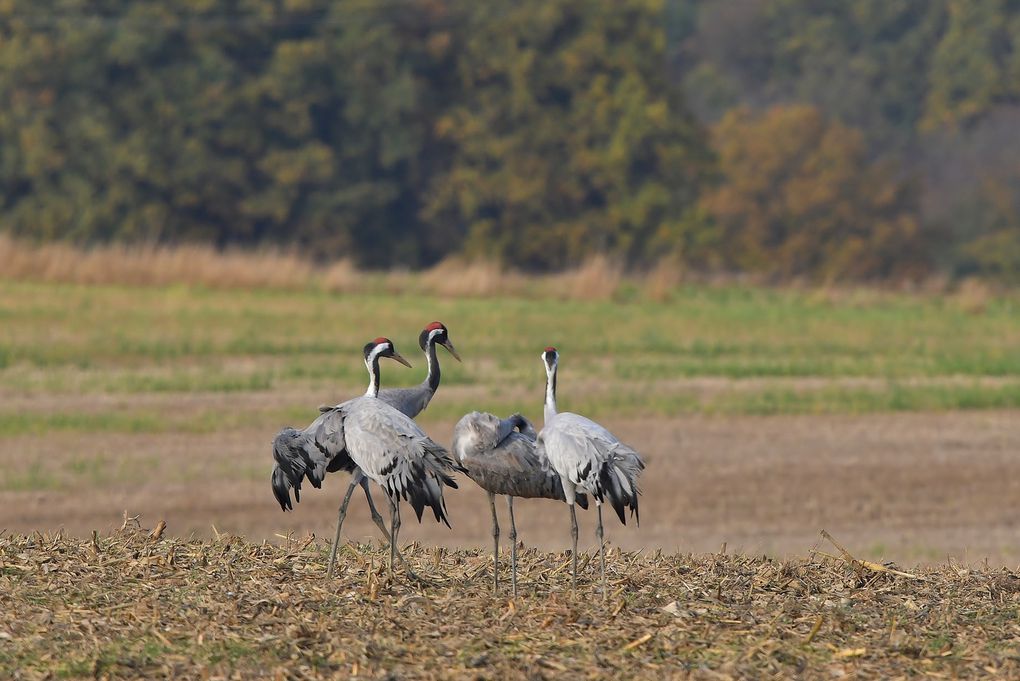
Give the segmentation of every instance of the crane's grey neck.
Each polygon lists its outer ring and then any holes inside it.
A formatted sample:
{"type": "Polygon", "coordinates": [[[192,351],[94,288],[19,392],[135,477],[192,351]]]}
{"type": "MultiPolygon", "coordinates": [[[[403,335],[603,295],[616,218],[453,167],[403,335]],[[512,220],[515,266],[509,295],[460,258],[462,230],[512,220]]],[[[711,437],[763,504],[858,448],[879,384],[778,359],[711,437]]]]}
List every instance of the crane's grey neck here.
{"type": "Polygon", "coordinates": [[[547,379],[546,394],[544,408],[544,418],[547,423],[550,420],[557,414],[556,397],[556,386],[557,364],[555,361],[551,367],[546,366],[547,379]]]}
{"type": "Polygon", "coordinates": [[[371,397],[377,397],[379,392],[381,379],[380,376],[380,369],[379,365],[380,355],[384,348],[381,346],[372,350],[368,357],[365,358],[365,363],[369,373],[370,380],[368,388],[365,395],[371,397]]]}
{"type": "Polygon", "coordinates": [[[437,390],[440,384],[441,376],[441,372],[436,349],[436,338],[439,334],[441,330],[435,330],[430,333],[426,342],[425,352],[427,361],[428,371],[425,383],[433,393],[437,390]]]}

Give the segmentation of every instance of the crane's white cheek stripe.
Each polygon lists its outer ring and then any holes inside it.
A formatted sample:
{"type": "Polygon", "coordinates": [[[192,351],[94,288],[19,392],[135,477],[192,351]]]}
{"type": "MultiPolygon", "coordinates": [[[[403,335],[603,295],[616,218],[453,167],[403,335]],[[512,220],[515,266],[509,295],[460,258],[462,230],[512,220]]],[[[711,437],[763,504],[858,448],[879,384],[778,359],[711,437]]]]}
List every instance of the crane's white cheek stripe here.
{"type": "Polygon", "coordinates": [[[443,333],[443,329],[433,329],[428,335],[429,341],[434,341],[435,338],[443,333]]]}
{"type": "Polygon", "coordinates": [[[383,352],[387,350],[390,346],[387,344],[380,344],[374,348],[370,353],[369,358],[369,362],[373,363],[376,358],[383,352]]]}

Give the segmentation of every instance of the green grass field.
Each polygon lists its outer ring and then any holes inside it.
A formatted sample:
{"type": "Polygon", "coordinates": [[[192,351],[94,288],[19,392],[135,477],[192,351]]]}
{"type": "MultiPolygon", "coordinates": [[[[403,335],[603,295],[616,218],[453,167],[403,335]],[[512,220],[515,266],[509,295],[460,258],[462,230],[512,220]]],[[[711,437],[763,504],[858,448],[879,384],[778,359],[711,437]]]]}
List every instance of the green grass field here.
{"type": "MultiPolygon", "coordinates": [[[[424,368],[415,343],[419,329],[434,318],[445,322],[465,361],[462,365],[444,357],[444,384],[468,388],[430,408],[429,418],[452,418],[472,408],[536,410],[541,403],[544,376],[537,356],[544,345],[557,345],[562,355],[560,390],[562,404],[595,415],[838,413],[907,410],[1005,408],[1020,406],[1020,319],[1015,299],[990,299],[976,314],[948,299],[866,292],[834,296],[819,293],[736,288],[681,288],[664,304],[639,299],[604,302],[508,299],[438,299],[408,295],[384,296],[268,291],[211,290],[191,287],[141,288],[0,282],[0,384],[7,395],[194,393],[224,394],[297,388],[342,399],[361,389],[365,377],[359,349],[370,338],[386,334],[417,365],[414,371],[386,365],[384,385],[406,385],[420,381],[424,368]]],[[[309,405],[283,403],[241,414],[165,413],[141,404],[117,411],[63,412],[57,399],[52,409],[42,412],[0,406],[0,435],[64,430],[114,432],[208,432],[224,425],[304,418],[309,405]]]]}

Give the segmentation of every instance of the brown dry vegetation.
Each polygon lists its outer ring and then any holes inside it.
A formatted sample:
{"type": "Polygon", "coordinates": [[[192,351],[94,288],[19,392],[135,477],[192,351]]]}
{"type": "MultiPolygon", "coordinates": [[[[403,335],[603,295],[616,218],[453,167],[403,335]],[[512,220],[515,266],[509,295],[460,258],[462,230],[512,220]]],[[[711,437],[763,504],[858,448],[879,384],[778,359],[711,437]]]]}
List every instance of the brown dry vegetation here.
{"type": "Polygon", "coordinates": [[[34,246],[0,234],[0,270],[7,279],[88,284],[160,285],[185,283],[216,287],[246,288],[259,287],[284,288],[301,288],[310,284],[310,264],[297,255],[268,251],[219,251],[206,245],[189,245],[176,247],[108,245],[83,250],[57,241],[34,246]]]}
{"type": "MultiPolygon", "coordinates": [[[[109,244],[83,249],[59,242],[35,245],[0,233],[0,278],[11,280],[84,284],[108,284],[138,286],[194,285],[230,289],[258,288],[358,293],[374,290],[395,294],[411,293],[451,298],[488,298],[504,296],[574,300],[610,300],[633,291],[652,301],[663,302],[685,281],[731,284],[734,278],[717,275],[706,278],[688,270],[680,261],[667,257],[646,272],[626,272],[618,261],[598,255],[575,268],[555,274],[526,274],[489,261],[452,257],[420,273],[398,270],[383,273],[360,270],[347,259],[321,264],[297,253],[266,249],[257,250],[231,249],[225,251],[201,244],[174,246],[109,244]]],[[[970,278],[958,284],[935,276],[915,289],[930,294],[952,293],[951,300],[969,312],[979,312],[1003,290],[986,281],[970,278]]],[[[827,287],[818,293],[833,299],[882,295],[879,289],[827,287]]],[[[754,278],[740,277],[742,283],[754,283],[754,278]]]]}
{"type": "Polygon", "coordinates": [[[296,253],[269,250],[247,251],[238,249],[221,251],[207,245],[188,245],[172,247],[152,245],[130,246],[114,244],[81,249],[59,242],[34,245],[0,234],[0,277],[13,280],[86,284],[111,284],[155,286],[186,284],[220,288],[312,289],[334,292],[359,293],[374,287],[389,293],[411,292],[446,297],[545,296],[581,300],[604,300],[612,298],[623,280],[623,268],[605,257],[597,256],[576,269],[553,275],[527,275],[487,261],[470,261],[454,257],[420,273],[401,271],[373,273],[358,270],[351,262],[343,260],[321,265],[296,253]]]}
{"type": "Polygon", "coordinates": [[[609,598],[599,598],[594,562],[584,555],[578,592],[569,590],[569,555],[524,550],[520,558],[521,594],[516,600],[491,592],[491,560],[484,551],[407,548],[407,558],[426,584],[388,576],[383,566],[385,551],[366,545],[350,545],[340,552],[338,577],[324,579],[326,545],[311,537],[274,544],[254,544],[226,534],[207,541],[155,537],[125,521],[125,530],[86,540],[39,534],[0,537],[0,583],[5,602],[0,617],[0,676],[16,679],[67,678],[529,678],[797,678],[942,676],[946,677],[1015,676],[1020,673],[1017,620],[1020,609],[1020,577],[1010,570],[966,569],[947,563],[903,575],[826,553],[785,561],[765,557],[609,552],[609,598]]]}

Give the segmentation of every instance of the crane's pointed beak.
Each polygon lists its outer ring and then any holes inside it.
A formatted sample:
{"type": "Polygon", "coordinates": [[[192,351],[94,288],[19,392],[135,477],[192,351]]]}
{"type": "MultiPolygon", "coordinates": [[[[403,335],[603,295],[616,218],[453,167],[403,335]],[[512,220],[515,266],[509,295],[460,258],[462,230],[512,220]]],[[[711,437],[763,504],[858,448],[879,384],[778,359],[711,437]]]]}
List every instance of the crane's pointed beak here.
{"type": "Polygon", "coordinates": [[[395,350],[392,355],[388,357],[406,366],[407,367],[412,368],[412,365],[395,350]]]}
{"type": "Polygon", "coordinates": [[[461,358],[455,349],[451,341],[447,340],[443,341],[442,344],[458,362],[462,362],[461,358]]]}

